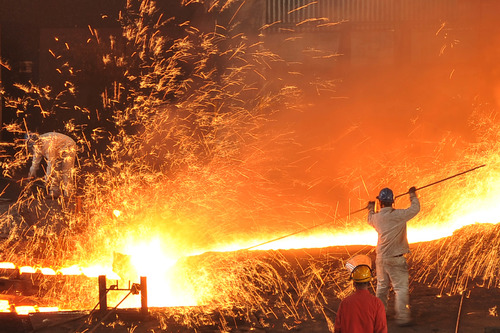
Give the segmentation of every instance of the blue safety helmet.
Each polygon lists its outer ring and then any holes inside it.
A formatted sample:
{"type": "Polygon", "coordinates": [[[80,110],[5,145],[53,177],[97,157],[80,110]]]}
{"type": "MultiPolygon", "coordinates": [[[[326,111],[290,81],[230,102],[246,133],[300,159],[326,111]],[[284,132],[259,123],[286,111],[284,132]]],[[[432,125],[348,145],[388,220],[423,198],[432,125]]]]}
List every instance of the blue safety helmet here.
{"type": "Polygon", "coordinates": [[[392,190],[388,188],[385,188],[381,190],[378,197],[376,198],[381,202],[390,204],[394,203],[394,195],[392,190]]]}

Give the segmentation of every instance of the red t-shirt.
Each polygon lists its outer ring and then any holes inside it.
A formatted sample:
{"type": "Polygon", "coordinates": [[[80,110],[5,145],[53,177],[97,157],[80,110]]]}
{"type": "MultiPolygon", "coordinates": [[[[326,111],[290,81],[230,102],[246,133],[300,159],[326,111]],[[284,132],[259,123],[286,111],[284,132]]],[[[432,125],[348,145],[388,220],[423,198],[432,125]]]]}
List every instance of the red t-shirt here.
{"type": "Polygon", "coordinates": [[[358,289],[352,294],[344,299],[340,305],[336,317],[334,331],[336,333],[387,333],[387,323],[385,309],[382,301],[365,289],[358,289]]]}

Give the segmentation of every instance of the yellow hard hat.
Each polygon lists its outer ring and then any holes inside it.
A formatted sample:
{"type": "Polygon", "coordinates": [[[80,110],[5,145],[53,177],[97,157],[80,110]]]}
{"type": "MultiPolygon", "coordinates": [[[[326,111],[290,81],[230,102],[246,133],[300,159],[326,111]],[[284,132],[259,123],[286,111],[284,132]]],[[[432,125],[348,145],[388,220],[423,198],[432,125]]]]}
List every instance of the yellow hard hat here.
{"type": "Polygon", "coordinates": [[[353,269],[352,274],[351,272],[351,277],[353,281],[362,283],[365,282],[369,282],[372,278],[372,273],[370,267],[366,265],[359,265],[353,269]]]}

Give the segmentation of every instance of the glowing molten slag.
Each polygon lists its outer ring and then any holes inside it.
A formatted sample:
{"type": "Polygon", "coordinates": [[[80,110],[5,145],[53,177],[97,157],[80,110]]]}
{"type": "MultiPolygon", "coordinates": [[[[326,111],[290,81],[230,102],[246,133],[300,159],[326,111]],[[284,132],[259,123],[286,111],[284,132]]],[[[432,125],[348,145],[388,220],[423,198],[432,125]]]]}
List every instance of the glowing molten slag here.
{"type": "MultiPolygon", "coordinates": [[[[256,250],[319,248],[348,245],[376,245],[378,235],[366,222],[367,211],[362,211],[351,217],[346,221],[332,219],[332,224],[319,230],[313,229],[303,232],[295,232],[292,236],[282,237],[288,233],[264,234],[226,244],[219,244],[210,248],[199,249],[196,253],[185,253],[176,248],[169,248],[170,244],[158,235],[141,234],[140,241],[135,238],[123,240],[123,248],[114,250],[129,257],[129,266],[125,269],[133,274],[125,277],[114,271],[109,263],[90,267],[73,266],[59,269],[41,268],[25,266],[19,268],[20,274],[67,275],[82,275],[92,278],[105,274],[108,281],[120,279],[123,287],[129,282],[138,283],[141,276],[147,277],[148,293],[148,307],[186,306],[203,305],[205,299],[210,299],[211,292],[210,287],[200,289],[207,295],[196,294],[185,282],[189,269],[179,269],[180,259],[210,251],[226,252],[250,248],[256,250]]],[[[444,191],[418,192],[422,207],[421,212],[408,223],[408,239],[410,243],[429,241],[449,236],[456,230],[475,223],[497,223],[500,215],[500,186],[496,186],[500,180],[495,171],[490,172],[466,187],[457,185],[444,191]],[[464,196],[465,191],[470,195],[464,196]]],[[[14,306],[7,301],[0,300],[0,312],[16,312],[20,314],[47,311],[58,311],[58,308],[46,308],[14,306]]],[[[130,295],[119,307],[141,307],[140,295],[130,295]]],[[[401,197],[396,201],[395,208],[406,208],[409,204],[408,197],[401,197]]],[[[15,269],[15,265],[11,263],[0,263],[0,269],[15,269]]],[[[110,299],[109,306],[113,306],[114,299],[110,299]]],[[[115,210],[113,214],[117,217],[121,216],[115,210]]]]}
{"type": "MultiPolygon", "coordinates": [[[[438,188],[434,191],[422,191],[418,193],[422,208],[420,213],[408,223],[408,239],[410,243],[414,243],[434,240],[453,235],[454,231],[468,225],[479,223],[498,223],[500,214],[500,186],[495,186],[499,181],[495,169],[491,169],[476,180],[470,181],[465,186],[460,182],[452,187],[448,187],[444,190],[438,188]],[[464,196],[466,190],[470,195],[464,196]]],[[[375,246],[377,242],[377,232],[366,223],[367,212],[365,211],[350,217],[349,223],[341,223],[344,227],[329,227],[326,232],[324,227],[322,231],[297,233],[292,236],[280,238],[287,233],[271,235],[267,234],[257,238],[243,240],[204,250],[209,251],[233,251],[251,248],[257,250],[319,248],[342,245],[366,245],[375,246]]],[[[177,261],[181,257],[167,251],[159,238],[155,238],[150,241],[145,241],[139,244],[130,244],[124,252],[132,256],[132,263],[139,274],[148,277],[149,301],[150,306],[199,305],[198,298],[203,295],[192,295],[177,286],[182,277],[173,272],[177,261]]],[[[397,200],[394,208],[406,208],[409,204],[408,198],[404,196],[397,200]]]]}

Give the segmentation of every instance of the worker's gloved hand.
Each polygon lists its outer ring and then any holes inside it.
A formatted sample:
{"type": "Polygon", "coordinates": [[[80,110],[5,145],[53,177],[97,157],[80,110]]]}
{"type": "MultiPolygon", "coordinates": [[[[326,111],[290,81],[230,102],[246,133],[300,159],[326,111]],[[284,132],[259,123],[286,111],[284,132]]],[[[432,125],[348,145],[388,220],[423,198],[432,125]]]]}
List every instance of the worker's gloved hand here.
{"type": "Polygon", "coordinates": [[[416,192],[416,186],[415,188],[414,186],[410,188],[408,192],[410,194],[415,194],[416,192]]]}
{"type": "Polygon", "coordinates": [[[375,206],[375,201],[369,201],[367,206],[368,210],[374,210],[375,206]]]}

